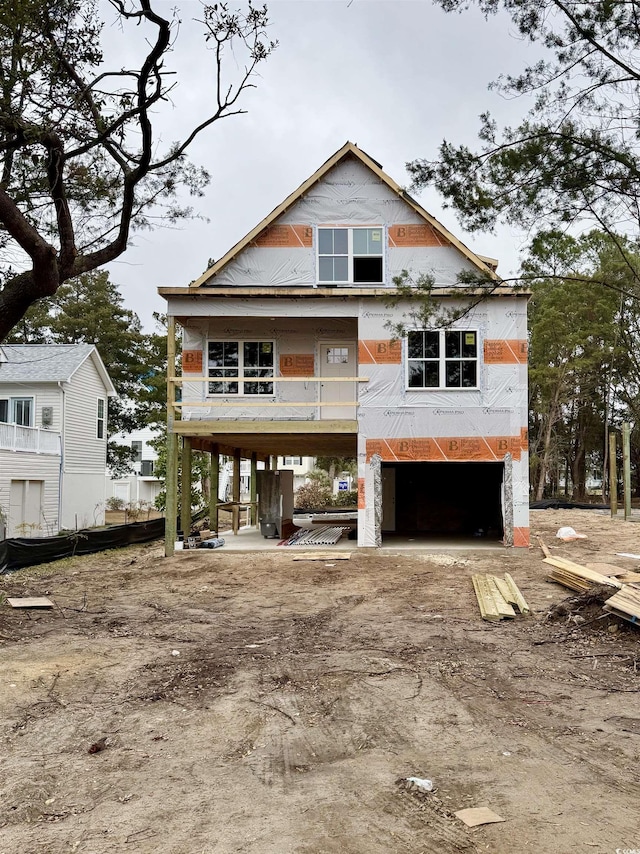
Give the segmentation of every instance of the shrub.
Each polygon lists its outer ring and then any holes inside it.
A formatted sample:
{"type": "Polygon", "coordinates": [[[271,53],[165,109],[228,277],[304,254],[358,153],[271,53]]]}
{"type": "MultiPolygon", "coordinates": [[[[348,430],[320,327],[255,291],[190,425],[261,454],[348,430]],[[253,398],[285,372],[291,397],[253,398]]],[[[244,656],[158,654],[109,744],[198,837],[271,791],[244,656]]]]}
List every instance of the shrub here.
{"type": "Polygon", "coordinates": [[[295,507],[300,510],[313,511],[321,509],[331,503],[331,492],[328,486],[322,484],[317,481],[312,481],[299,487],[295,494],[295,507]]]}
{"type": "Polygon", "coordinates": [[[337,507],[357,507],[358,499],[358,495],[357,490],[351,490],[349,491],[341,491],[334,497],[333,504],[337,507]]]}
{"type": "Polygon", "coordinates": [[[105,501],[105,506],[108,511],[120,511],[124,510],[125,506],[124,500],[118,497],[112,496],[105,501]]]}

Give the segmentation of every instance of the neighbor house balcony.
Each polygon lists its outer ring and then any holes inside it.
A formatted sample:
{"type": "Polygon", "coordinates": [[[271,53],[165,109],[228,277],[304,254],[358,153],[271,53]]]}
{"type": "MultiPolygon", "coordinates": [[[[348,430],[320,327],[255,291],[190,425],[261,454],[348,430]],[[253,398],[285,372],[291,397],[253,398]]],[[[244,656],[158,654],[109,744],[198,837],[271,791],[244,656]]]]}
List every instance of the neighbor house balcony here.
{"type": "Polygon", "coordinates": [[[57,432],[36,427],[28,427],[15,424],[0,423],[0,449],[21,452],[59,456],[61,452],[61,435],[57,432]]]}

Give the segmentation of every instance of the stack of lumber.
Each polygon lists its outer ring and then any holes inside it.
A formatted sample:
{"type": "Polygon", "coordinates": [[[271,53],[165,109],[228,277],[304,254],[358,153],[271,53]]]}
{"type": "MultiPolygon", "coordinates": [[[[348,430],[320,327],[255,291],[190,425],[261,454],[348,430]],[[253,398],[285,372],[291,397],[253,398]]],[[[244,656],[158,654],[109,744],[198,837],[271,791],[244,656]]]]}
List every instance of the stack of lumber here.
{"type": "Polygon", "coordinates": [[[492,575],[472,574],[472,581],[480,609],[482,618],[489,621],[497,621],[507,618],[514,618],[516,614],[513,605],[523,614],[529,614],[530,610],[525,600],[510,574],[506,573],[503,579],[492,575]]]}
{"type": "Polygon", "coordinates": [[[603,606],[604,609],[632,623],[640,623],[640,589],[629,585],[624,585],[621,589],[605,602],[603,606]]]}
{"type": "Polygon", "coordinates": [[[597,585],[607,585],[617,589],[621,589],[622,583],[615,579],[597,572],[582,565],[561,557],[545,557],[544,562],[553,567],[548,576],[548,580],[557,582],[568,588],[579,592],[583,592],[597,585]]]}

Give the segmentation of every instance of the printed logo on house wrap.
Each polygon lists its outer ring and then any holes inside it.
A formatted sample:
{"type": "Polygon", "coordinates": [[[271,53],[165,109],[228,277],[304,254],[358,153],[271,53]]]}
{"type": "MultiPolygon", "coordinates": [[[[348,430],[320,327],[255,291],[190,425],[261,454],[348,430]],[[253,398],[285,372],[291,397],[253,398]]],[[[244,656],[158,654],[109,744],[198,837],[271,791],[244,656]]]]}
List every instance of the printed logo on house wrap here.
{"type": "Polygon", "coordinates": [[[411,410],[393,410],[389,409],[382,412],[384,417],[394,417],[403,416],[414,417],[415,412],[411,410]]]}
{"type": "Polygon", "coordinates": [[[465,410],[450,409],[434,409],[432,413],[436,416],[465,415],[465,410]]]}
{"type": "Polygon", "coordinates": [[[245,328],[241,328],[227,327],[223,329],[224,334],[231,335],[250,335],[252,330],[245,328]]]}
{"type": "Polygon", "coordinates": [[[513,414],[515,410],[511,408],[501,408],[485,407],[482,411],[483,415],[496,415],[513,414]]]}
{"type": "Polygon", "coordinates": [[[366,319],[375,318],[383,318],[385,319],[393,317],[393,313],[389,312],[380,312],[366,311],[362,313],[362,317],[366,319]]]}

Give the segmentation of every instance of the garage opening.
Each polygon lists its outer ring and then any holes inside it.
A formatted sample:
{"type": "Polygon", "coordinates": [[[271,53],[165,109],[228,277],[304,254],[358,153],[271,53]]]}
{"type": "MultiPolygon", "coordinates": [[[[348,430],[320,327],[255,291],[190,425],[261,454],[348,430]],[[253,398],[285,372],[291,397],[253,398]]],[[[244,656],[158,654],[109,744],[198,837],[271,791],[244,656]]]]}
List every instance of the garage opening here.
{"type": "Polygon", "coordinates": [[[501,539],[504,532],[502,501],[502,487],[505,465],[501,462],[482,463],[468,462],[423,462],[419,463],[385,463],[382,467],[383,538],[402,537],[439,537],[501,539]]]}

